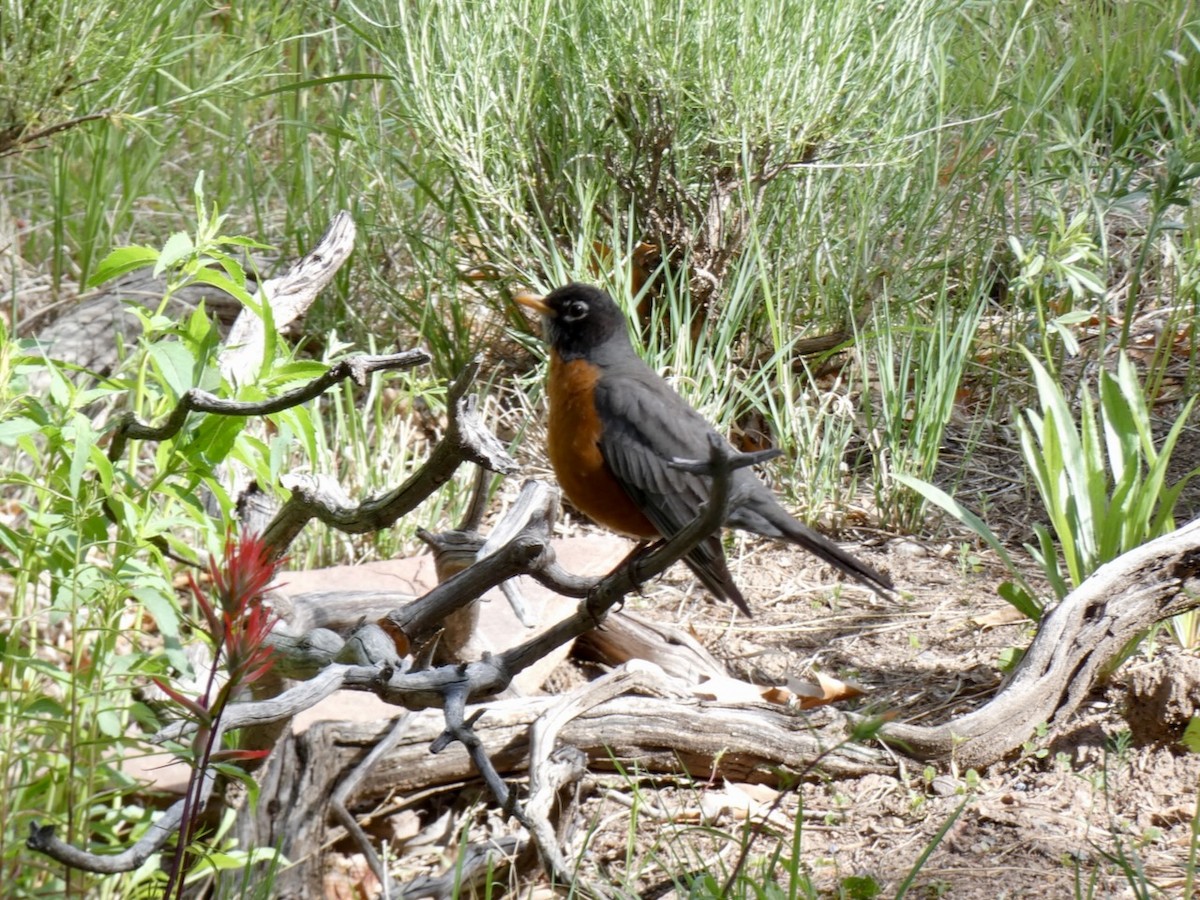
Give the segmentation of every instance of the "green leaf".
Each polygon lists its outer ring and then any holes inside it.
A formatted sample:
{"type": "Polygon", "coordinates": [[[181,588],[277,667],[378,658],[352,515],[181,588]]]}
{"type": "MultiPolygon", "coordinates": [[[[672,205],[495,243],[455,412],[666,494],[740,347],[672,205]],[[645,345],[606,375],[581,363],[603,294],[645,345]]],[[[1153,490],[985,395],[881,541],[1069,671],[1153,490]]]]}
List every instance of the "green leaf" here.
{"type": "Polygon", "coordinates": [[[38,718],[44,718],[54,720],[65,720],[69,717],[63,706],[51,697],[41,696],[22,708],[21,717],[38,718]]]}
{"type": "Polygon", "coordinates": [[[193,277],[196,282],[210,285],[237,299],[245,306],[256,314],[259,314],[259,305],[255,298],[243,286],[238,284],[223,272],[208,268],[201,268],[194,273],[193,277]]]}
{"type": "Polygon", "coordinates": [[[272,369],[270,379],[263,383],[263,387],[273,389],[289,385],[299,381],[308,381],[323,375],[329,370],[328,364],[315,360],[291,359],[280,363],[272,369]]]}
{"type": "Polygon", "coordinates": [[[189,314],[185,329],[186,336],[195,344],[203,345],[213,331],[213,325],[207,314],[203,302],[189,314]]]}
{"type": "Polygon", "coordinates": [[[1072,357],[1078,356],[1080,351],[1080,346],[1078,341],[1073,332],[1068,328],[1064,324],[1065,317],[1060,317],[1048,323],[1048,330],[1058,334],[1063,344],[1063,348],[1068,355],[1072,357]]]}
{"type": "Polygon", "coordinates": [[[100,482],[101,487],[106,495],[111,495],[113,487],[113,476],[114,472],[112,463],[108,458],[106,452],[99,446],[93,445],[91,449],[90,463],[100,482]]]}
{"type": "Polygon", "coordinates": [[[228,871],[241,869],[246,866],[245,854],[240,853],[236,854],[208,851],[197,862],[194,872],[189,872],[186,880],[190,883],[201,875],[207,876],[214,872],[228,871]]]}
{"type": "Polygon", "coordinates": [[[76,412],[72,429],[74,441],[68,482],[70,497],[78,498],[80,485],[95,446],[97,438],[97,434],[88,418],[76,412]]]}
{"type": "Polygon", "coordinates": [[[261,242],[253,238],[244,236],[222,236],[218,239],[220,244],[236,246],[254,249],[273,251],[277,249],[274,245],[261,242]]]}
{"type": "Polygon", "coordinates": [[[177,266],[180,262],[193,254],[195,246],[191,237],[185,232],[176,232],[169,237],[163,248],[153,269],[153,276],[159,277],[168,269],[177,266]]]}
{"type": "Polygon", "coordinates": [[[245,271],[240,262],[229,254],[221,252],[212,252],[212,256],[222,268],[229,279],[241,289],[246,290],[247,281],[245,271]]]}
{"type": "Polygon", "coordinates": [[[209,220],[205,206],[203,189],[204,177],[204,170],[199,170],[193,185],[193,195],[196,217],[198,225],[197,229],[198,233],[206,231],[209,225],[209,220]]]}
{"type": "Polygon", "coordinates": [[[177,400],[192,387],[196,360],[189,349],[182,342],[175,340],[161,340],[154,343],[149,347],[148,356],[165,386],[169,388],[177,400]]]}
{"type": "Polygon", "coordinates": [[[1101,409],[1110,468],[1114,482],[1120,483],[1124,480],[1129,469],[1137,465],[1139,436],[1134,414],[1127,401],[1118,381],[1106,371],[1101,371],[1099,388],[1101,409]]]}
{"type": "Polygon", "coordinates": [[[1049,530],[1039,523],[1033,525],[1034,533],[1038,540],[1038,548],[1034,555],[1037,557],[1056,597],[1060,600],[1069,593],[1070,587],[1063,575],[1059,563],[1058,552],[1049,530]]]}
{"type": "Polygon", "coordinates": [[[17,438],[39,431],[41,427],[39,423],[24,417],[19,417],[0,422],[0,443],[11,444],[15,443],[17,438]]]}
{"type": "Polygon", "coordinates": [[[197,429],[194,438],[188,445],[197,448],[201,456],[209,466],[213,466],[225,460],[246,425],[246,418],[239,416],[207,415],[197,429]]]}
{"type": "Polygon", "coordinates": [[[144,608],[153,618],[160,633],[166,638],[178,638],[180,621],[177,607],[173,599],[165,594],[162,586],[144,584],[133,587],[129,595],[144,608]]]}
{"type": "MultiPolygon", "coordinates": [[[[1007,551],[982,520],[939,488],[920,479],[897,472],[893,477],[898,482],[915,491],[944,510],[973,531],[999,556],[1022,589],[1027,597],[1034,598],[1034,593],[1031,587],[1025,580],[1007,551]]],[[[1040,619],[1041,609],[1035,602],[1036,613],[1032,615],[1019,607],[1017,609],[1035,620],[1040,619]]]]}
{"type": "Polygon", "coordinates": [[[121,717],[116,710],[110,708],[100,710],[96,716],[97,726],[102,734],[109,738],[117,738],[123,736],[125,731],[121,717]]]}
{"type": "Polygon", "coordinates": [[[1185,406],[1163,441],[1163,446],[1146,476],[1146,483],[1142,491],[1158,505],[1157,515],[1152,514],[1153,505],[1145,511],[1145,533],[1142,537],[1142,541],[1153,538],[1170,530],[1168,524],[1175,509],[1175,501],[1178,497],[1178,490],[1200,470],[1195,468],[1183,478],[1181,482],[1170,488],[1165,488],[1166,476],[1166,469],[1171,460],[1171,454],[1191,415],[1195,396],[1185,406]]]}
{"type": "Polygon", "coordinates": [[[1200,716],[1193,716],[1189,721],[1184,731],[1181,742],[1191,753],[1200,753],[1200,716]]]}
{"type": "Polygon", "coordinates": [[[872,900],[880,895],[882,889],[876,880],[869,876],[848,876],[842,879],[841,885],[845,896],[851,900],[872,900]]]}
{"type": "Polygon", "coordinates": [[[109,253],[98,265],[95,274],[87,281],[88,287],[94,287],[129,272],[152,265],[159,259],[159,251],[149,247],[133,245],[116,249],[109,253]]]}
{"type": "Polygon", "coordinates": [[[999,669],[1006,673],[1011,673],[1023,658],[1026,652],[1024,648],[1016,647],[1006,647],[1001,650],[997,658],[997,664],[999,669]]]}
{"type": "Polygon", "coordinates": [[[271,87],[252,96],[256,99],[286,92],[303,93],[314,87],[344,82],[373,81],[371,80],[388,81],[387,76],[381,74],[364,72],[353,72],[291,81],[271,87]]]}
{"type": "Polygon", "coordinates": [[[259,380],[267,379],[277,361],[278,334],[275,325],[272,305],[269,297],[260,292],[259,296],[262,301],[259,307],[259,314],[263,323],[263,350],[261,362],[257,376],[259,380]]]}
{"type": "Polygon", "coordinates": [[[1011,581],[1007,581],[1000,584],[997,589],[998,595],[1023,615],[1035,622],[1039,621],[1043,612],[1042,607],[1030,593],[1024,588],[1011,581]]]}

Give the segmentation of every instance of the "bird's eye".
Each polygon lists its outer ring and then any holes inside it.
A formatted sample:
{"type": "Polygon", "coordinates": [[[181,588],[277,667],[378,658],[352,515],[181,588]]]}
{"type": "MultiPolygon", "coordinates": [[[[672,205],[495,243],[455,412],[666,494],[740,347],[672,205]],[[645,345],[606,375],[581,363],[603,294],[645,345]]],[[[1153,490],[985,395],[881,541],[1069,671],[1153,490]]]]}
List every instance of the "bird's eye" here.
{"type": "Polygon", "coordinates": [[[587,304],[581,301],[574,301],[568,304],[563,314],[563,319],[568,322],[580,321],[586,317],[588,313],[588,308],[587,304]]]}

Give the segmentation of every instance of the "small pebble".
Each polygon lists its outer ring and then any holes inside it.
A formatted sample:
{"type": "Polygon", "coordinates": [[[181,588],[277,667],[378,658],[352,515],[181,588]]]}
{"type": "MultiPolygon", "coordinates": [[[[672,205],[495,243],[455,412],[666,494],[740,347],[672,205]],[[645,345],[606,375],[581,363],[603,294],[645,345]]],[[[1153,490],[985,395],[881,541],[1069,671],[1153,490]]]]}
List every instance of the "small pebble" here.
{"type": "Polygon", "coordinates": [[[931,784],[934,793],[940,796],[952,796],[959,792],[961,784],[957,779],[949,775],[939,775],[934,778],[931,784]]]}

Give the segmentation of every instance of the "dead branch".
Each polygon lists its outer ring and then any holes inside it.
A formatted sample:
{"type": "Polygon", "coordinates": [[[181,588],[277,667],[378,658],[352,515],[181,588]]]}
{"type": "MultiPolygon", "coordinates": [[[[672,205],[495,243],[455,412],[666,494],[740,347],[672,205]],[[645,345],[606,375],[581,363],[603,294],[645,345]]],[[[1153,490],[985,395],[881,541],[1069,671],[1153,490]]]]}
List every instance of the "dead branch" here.
{"type": "Polygon", "coordinates": [[[123,454],[128,440],[166,440],[178,433],[192,412],[244,417],[267,415],[297,406],[320,395],[348,377],[361,387],[366,385],[368,376],[374,372],[405,369],[430,362],[427,351],[414,349],[388,355],[351,357],[334,364],[322,375],[297,388],[266,400],[253,402],[224,399],[204,390],[193,388],[185,393],[162,424],[155,426],[139,421],[134,413],[127,413],[113,435],[107,458],[116,462],[123,454]]]}
{"type": "MultiPolygon", "coordinates": [[[[55,836],[55,825],[40,825],[36,820],[31,822],[26,844],[28,848],[42,853],[54,860],[72,868],[99,874],[113,874],[135,870],[161,850],[171,838],[179,832],[187,805],[186,798],[175,803],[153,822],[141,838],[123,851],[113,854],[96,854],[81,850],[55,836]]],[[[218,773],[214,766],[204,772],[200,790],[200,809],[204,808],[210,798],[218,773]]],[[[215,744],[220,746],[221,736],[228,726],[218,722],[215,744]]]]}
{"type": "MultiPolygon", "coordinates": [[[[639,693],[598,699],[564,723],[556,731],[561,744],[572,745],[586,754],[590,765],[610,769],[615,762],[635,762],[644,771],[677,773],[683,771],[706,779],[716,770],[731,780],[775,782],[780,766],[798,772],[822,754],[821,770],[834,778],[895,770],[893,757],[879,749],[843,744],[848,724],[838,712],[824,708],[797,714],[773,704],[737,705],[700,700],[692,696],[693,684],[667,675],[653,665],[638,661],[615,671],[634,671],[623,684],[639,693]]],[[[382,798],[390,791],[405,793],[450,784],[477,776],[466,751],[452,747],[432,758],[428,747],[444,730],[444,719],[436,708],[414,713],[403,739],[362,782],[360,799],[382,798]]],[[[492,763],[503,772],[518,772],[530,763],[531,725],[555,708],[570,709],[577,697],[537,696],[487,702],[485,714],[473,725],[492,763]]],[[[319,722],[297,739],[306,758],[317,758],[315,745],[323,746],[331,773],[342,772],[380,737],[380,722],[319,722]]],[[[587,696],[588,686],[578,689],[587,696]]]]}
{"type": "Polygon", "coordinates": [[[35,130],[26,130],[26,125],[15,125],[0,132],[0,158],[20,152],[39,148],[33,147],[36,143],[59,133],[89,122],[108,118],[115,114],[115,109],[108,108],[99,111],[78,116],[35,130]]]}
{"type": "Polygon", "coordinates": [[[375,850],[372,842],[347,807],[347,801],[354,793],[362,780],[379,759],[383,758],[400,740],[408,727],[409,714],[402,714],[392,723],[389,731],[349,773],[338,785],[330,797],[330,807],[336,818],[357,843],[377,879],[385,887],[384,896],[397,895],[402,889],[391,878],[375,850]]]}
{"type": "MultiPolygon", "coordinates": [[[[647,553],[632,556],[614,572],[597,580],[575,614],[543,635],[501,654],[463,665],[447,665],[424,671],[411,671],[411,660],[356,660],[356,664],[330,663],[318,675],[273,699],[230,705],[221,720],[224,730],[266,725],[292,716],[343,686],[375,692],[388,702],[416,710],[435,706],[442,710],[440,733],[425,743],[434,753],[460,743],[502,807],[516,814],[537,841],[548,839],[548,823],[524,810],[490,758],[490,747],[474,730],[484,710],[467,711],[468,701],[497,693],[506,686],[514,674],[560,644],[597,625],[622,597],[678,560],[724,520],[732,475],[737,467],[757,462],[757,455],[734,455],[723,442],[714,441],[708,468],[713,477],[713,496],[701,516],[678,534],[647,553]]],[[[153,851],[151,843],[139,844],[120,855],[102,856],[79,851],[54,837],[52,828],[34,826],[28,841],[29,846],[70,864],[99,871],[119,871],[142,862],[153,851]]],[[[526,510],[518,512],[525,523],[499,551],[473,568],[479,568],[494,560],[505,560],[507,548],[516,547],[529,559],[518,567],[528,571],[538,559],[548,562],[546,515],[533,516],[526,510]]],[[[286,635],[280,650],[294,652],[302,661],[293,671],[320,665],[324,656],[335,652],[337,639],[317,641],[313,635],[298,641],[286,635]]],[[[570,877],[566,862],[555,844],[539,847],[540,854],[556,877],[570,877]]],[[[158,742],[183,739],[196,727],[194,722],[179,722],[155,736],[158,742]]],[[[177,827],[181,808],[174,818],[164,817],[165,826],[153,832],[153,848],[161,847],[177,827]]],[[[537,809],[545,807],[545,784],[539,781],[537,809]]],[[[464,597],[479,586],[471,583],[468,590],[460,589],[464,597]]],[[[543,514],[553,508],[553,504],[541,503],[543,514]]]]}
{"type": "MultiPolygon", "coordinates": [[[[553,649],[598,625],[613,606],[648,579],[653,578],[680,559],[721,523],[728,502],[731,473],[741,466],[755,463],[762,454],[734,454],[723,442],[714,441],[711,468],[714,474],[712,496],[701,515],[676,535],[645,554],[636,554],[612,573],[594,581],[591,591],[574,615],[553,626],[543,634],[505,652],[474,662],[416,671],[407,668],[407,662],[395,666],[382,662],[368,665],[330,664],[315,678],[272,699],[229,705],[223,719],[228,728],[260,726],[294,715],[340,687],[376,692],[384,701],[412,710],[463,704],[502,692],[514,675],[553,649]]],[[[507,577],[533,570],[538,559],[548,563],[548,528],[544,515],[532,516],[530,509],[548,510],[544,504],[517,508],[517,516],[527,522],[502,549],[472,569],[503,561],[507,577]],[[516,548],[513,559],[506,556],[507,548],[516,548]]],[[[468,569],[442,586],[459,584],[457,590],[438,594],[464,603],[479,584],[459,581],[468,569]]],[[[424,618],[389,613],[391,627],[416,633],[424,618]]],[[[178,740],[195,727],[193,723],[179,723],[157,734],[155,741],[178,740]]],[[[305,665],[316,664],[328,649],[299,642],[305,665]]],[[[546,497],[545,488],[532,482],[526,493],[546,497]]],[[[282,652],[289,652],[290,643],[276,645],[282,652]]],[[[499,577],[490,569],[489,582],[499,577]]],[[[409,606],[423,605],[424,597],[409,606]]]]}
{"type": "Polygon", "coordinates": [[[320,477],[293,477],[284,484],[292,490],[292,495],[264,531],[263,539],[281,555],[304,527],[313,518],[346,533],[366,533],[390,527],[448,481],[463,462],[473,462],[492,471],[511,474],[518,468],[497,438],[488,431],[476,413],[476,399],[465,395],[479,369],[477,359],[462,372],[450,386],[447,399],[448,417],[447,430],[422,467],[402,485],[382,495],[353,504],[335,483],[320,477]]]}
{"type": "MultiPolygon", "coordinates": [[[[833,778],[894,771],[894,758],[881,750],[845,743],[847,728],[844,717],[828,708],[797,714],[771,704],[733,705],[703,701],[689,695],[693,684],[667,675],[653,666],[638,661],[615,671],[612,682],[595,689],[589,684],[566,696],[540,696],[488,701],[484,714],[474,720],[473,729],[489,762],[508,776],[530,767],[531,777],[550,746],[573,748],[584,755],[590,769],[612,771],[617,766],[655,773],[689,773],[700,780],[717,774],[735,781],[777,783],[780,771],[803,771],[819,758],[821,772],[833,778]],[[604,693],[615,684],[635,692],[605,698],[604,693]],[[536,732],[539,742],[535,757],[531,744],[536,732]]],[[[338,783],[390,729],[389,722],[318,721],[302,733],[280,743],[259,774],[262,795],[257,810],[246,810],[239,821],[239,838],[245,846],[276,846],[299,865],[285,872],[275,887],[283,893],[315,882],[321,871],[319,858],[297,859],[328,839],[325,823],[327,799],[338,783]]],[[[471,755],[461,746],[450,746],[434,756],[429,745],[446,731],[442,711],[430,709],[412,714],[397,744],[364,774],[352,801],[357,808],[373,806],[388,797],[411,795],[479,780],[471,755]]],[[[543,808],[545,793],[533,782],[523,806],[532,821],[543,808]]],[[[482,707],[466,707],[466,718],[472,718],[482,707]]]]}
{"type": "MultiPolygon", "coordinates": [[[[318,295],[332,280],[354,249],[356,228],[349,212],[341,211],[333,219],[313,249],[281,275],[262,282],[256,295],[260,305],[269,303],[270,321],[276,331],[280,331],[305,313],[318,295]]],[[[261,365],[267,321],[251,309],[242,309],[233,324],[218,360],[218,367],[223,377],[233,385],[252,381],[261,365]]]]}
{"type": "Polygon", "coordinates": [[[1004,688],[982,708],[938,726],[887,725],[881,736],[902,751],[919,759],[954,759],[961,767],[980,767],[995,762],[1022,745],[1043,724],[1053,733],[1059,731],[1125,648],[1158,621],[1200,606],[1200,527],[1199,519],[1174,532],[1156,539],[1104,565],[1044,617],[1032,643],[1004,688]]]}

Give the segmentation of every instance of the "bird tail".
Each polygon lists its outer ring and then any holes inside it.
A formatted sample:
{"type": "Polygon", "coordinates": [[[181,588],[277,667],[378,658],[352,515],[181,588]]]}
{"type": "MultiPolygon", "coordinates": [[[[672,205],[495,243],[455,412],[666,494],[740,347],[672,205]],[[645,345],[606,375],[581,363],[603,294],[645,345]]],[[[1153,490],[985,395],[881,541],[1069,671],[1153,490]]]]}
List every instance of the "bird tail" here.
{"type": "Polygon", "coordinates": [[[793,520],[784,534],[787,540],[800,546],[871,589],[881,596],[886,597],[895,588],[891,578],[872,567],[824,536],[802,524],[793,520]]]}
{"type": "Polygon", "coordinates": [[[683,560],[706,588],[718,599],[731,601],[745,617],[751,618],[752,614],[749,606],[733,579],[724,556],[724,552],[718,535],[714,535],[702,542],[683,560]]]}
{"type": "Polygon", "coordinates": [[[726,524],[766,536],[784,539],[803,548],[835,568],[858,581],[886,599],[894,588],[892,580],[818,532],[791,517],[787,512],[770,498],[767,502],[744,506],[737,510],[726,524]]]}
{"type": "Polygon", "coordinates": [[[691,559],[685,558],[685,562],[697,577],[714,596],[721,600],[727,600],[733,603],[745,617],[752,618],[752,612],[747,602],[734,582],[726,567],[723,579],[720,574],[712,572],[710,567],[694,563],[691,559]]]}

